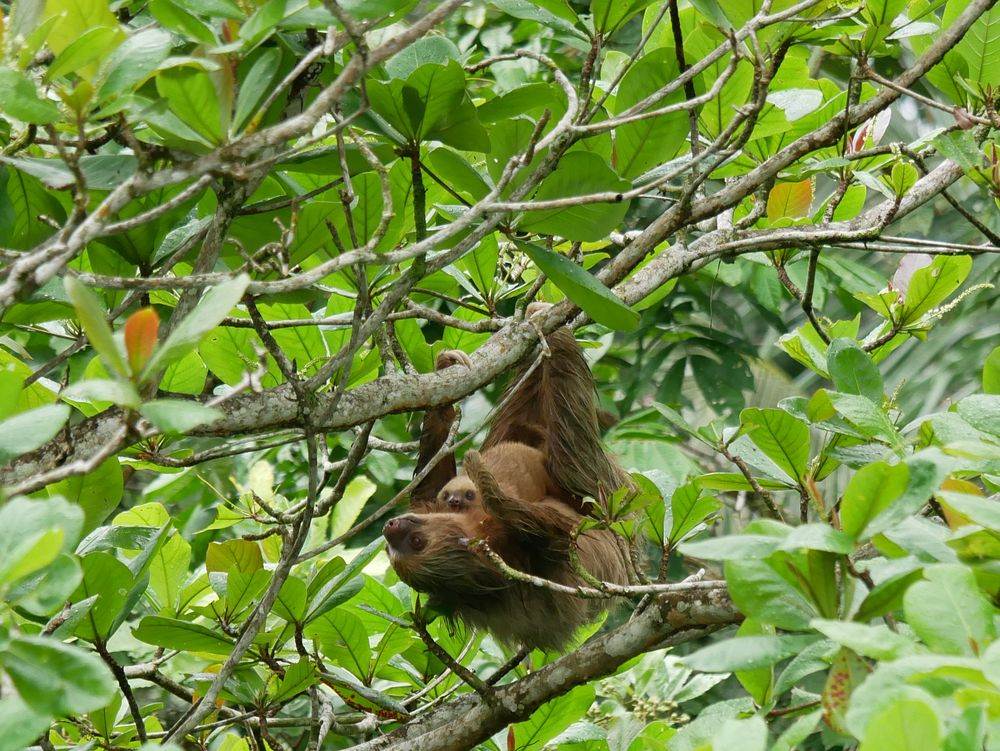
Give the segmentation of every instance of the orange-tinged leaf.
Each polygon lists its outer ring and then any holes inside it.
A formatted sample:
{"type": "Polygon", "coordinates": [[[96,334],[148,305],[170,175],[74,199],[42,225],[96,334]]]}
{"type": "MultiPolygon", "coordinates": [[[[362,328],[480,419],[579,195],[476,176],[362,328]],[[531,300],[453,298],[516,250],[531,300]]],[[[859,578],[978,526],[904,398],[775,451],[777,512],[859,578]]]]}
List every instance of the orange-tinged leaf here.
{"type": "Polygon", "coordinates": [[[159,323],[159,317],[154,309],[147,307],[139,310],[127,319],[124,329],[125,345],[132,374],[137,375],[151,356],[157,342],[159,323]]]}
{"type": "Polygon", "coordinates": [[[811,178],[803,181],[791,183],[790,182],[778,183],[772,188],[769,194],[767,204],[767,218],[772,222],[781,218],[800,218],[808,215],[812,204],[814,192],[814,186],[811,178]]]}
{"type": "MultiPolygon", "coordinates": [[[[976,484],[969,481],[955,478],[947,478],[942,482],[941,490],[979,496],[983,495],[981,490],[976,484]]],[[[949,528],[954,529],[973,523],[969,518],[958,512],[941,499],[937,498],[946,522],[949,528]]]]}

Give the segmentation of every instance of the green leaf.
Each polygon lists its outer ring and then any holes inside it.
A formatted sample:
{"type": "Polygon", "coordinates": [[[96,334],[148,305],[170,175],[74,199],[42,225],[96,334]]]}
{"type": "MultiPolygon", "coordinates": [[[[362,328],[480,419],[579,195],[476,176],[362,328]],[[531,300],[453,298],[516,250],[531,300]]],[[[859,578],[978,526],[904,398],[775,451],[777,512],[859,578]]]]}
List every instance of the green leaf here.
{"type": "Polygon", "coordinates": [[[870,718],[859,751],[940,751],[940,741],[941,723],[933,707],[918,698],[908,697],[895,699],[884,709],[870,718]]]}
{"type": "Polygon", "coordinates": [[[310,621],[334,607],[345,602],[359,592],[364,583],[360,573],[363,569],[383,548],[384,540],[378,537],[357,553],[346,567],[336,559],[329,562],[321,573],[327,574],[327,567],[332,578],[326,578],[319,575],[309,584],[310,608],[305,620],[310,621]]]}
{"type": "Polygon", "coordinates": [[[135,581],[128,567],[111,554],[104,552],[93,552],[80,559],[83,570],[83,580],[70,599],[75,602],[97,595],[97,601],[91,606],[75,631],[76,635],[93,642],[99,639],[106,640],[117,626],[118,618],[125,606],[128,593],[135,581]]]}
{"type": "Polygon", "coordinates": [[[145,616],[133,631],[133,636],[143,642],[166,648],[226,657],[232,650],[232,643],[224,636],[201,625],[177,619],[157,616],[145,616]]]}
{"type": "Polygon", "coordinates": [[[209,407],[193,401],[174,399],[161,399],[144,403],[138,411],[159,430],[165,433],[176,434],[184,434],[199,426],[210,424],[225,415],[221,410],[213,407],[209,407]]]}
{"type": "Polygon", "coordinates": [[[595,699],[595,689],[589,685],[581,685],[561,696],[544,704],[535,711],[528,720],[512,725],[513,734],[517,742],[517,751],[530,751],[540,749],[584,715],[595,699]]]}
{"type": "Polygon", "coordinates": [[[463,55],[454,42],[443,36],[427,36],[419,39],[389,59],[385,64],[385,70],[390,78],[404,80],[410,77],[417,69],[426,64],[441,64],[452,60],[461,63],[463,55]]]}
{"type": "Polygon", "coordinates": [[[96,294],[71,275],[66,275],[64,283],[66,292],[73,304],[85,332],[89,340],[111,371],[124,378],[128,377],[128,369],[107,322],[107,314],[103,304],[96,294]]]}
{"type": "Polygon", "coordinates": [[[880,513],[902,495],[909,481],[909,470],[905,464],[888,465],[882,462],[876,462],[864,466],[850,479],[841,499],[841,523],[843,531],[857,538],[861,538],[868,524],[880,513]]]}
{"type": "Polygon", "coordinates": [[[180,600],[180,595],[187,577],[192,555],[191,544],[179,534],[174,534],[160,548],[150,563],[149,572],[150,578],[149,587],[163,613],[176,613],[180,600]]]}
{"type": "Polygon", "coordinates": [[[725,575],[729,592],[737,608],[746,615],[788,630],[806,630],[812,618],[819,615],[806,597],[778,572],[775,565],[787,570],[784,560],[773,564],[769,561],[745,559],[727,561],[725,565],[725,575]]]}
{"type": "MultiPolygon", "coordinates": [[[[702,489],[729,491],[752,490],[752,486],[745,476],[739,473],[725,473],[720,472],[701,475],[697,479],[698,484],[702,489]]],[[[756,477],[758,484],[765,489],[772,490],[789,490],[789,484],[760,477],[756,477]]]]}
{"type": "Polygon", "coordinates": [[[56,436],[64,426],[70,415],[70,408],[62,403],[40,407],[20,413],[0,422],[0,463],[4,463],[16,457],[40,447],[56,436]]]}
{"type": "Polygon", "coordinates": [[[144,369],[141,380],[171,363],[178,360],[197,347],[202,338],[222,321],[242,297],[249,283],[249,277],[245,274],[240,274],[234,278],[213,287],[207,291],[194,309],[173,330],[160,347],[156,350],[144,369]]]}
{"type": "Polygon", "coordinates": [[[1000,347],[995,347],[985,360],[983,368],[982,377],[983,391],[988,394],[995,395],[1000,394],[1000,347]]]}
{"type": "Polygon", "coordinates": [[[741,431],[793,480],[800,480],[805,477],[809,458],[809,428],[807,424],[783,410],[750,408],[742,411],[740,415],[741,431]]]}
{"type": "MultiPolygon", "coordinates": [[[[615,130],[615,166],[619,174],[628,179],[633,179],[651,169],[672,159],[688,147],[689,124],[686,112],[680,111],[623,125],[615,130]]],[[[613,114],[619,115],[676,79],[678,75],[676,54],[673,48],[664,46],[641,57],[631,66],[619,85],[613,114]]],[[[683,99],[683,90],[679,89],[649,109],[677,103],[683,99]]]]}
{"type": "Polygon", "coordinates": [[[108,402],[132,408],[139,406],[141,400],[134,386],[129,382],[120,380],[102,379],[88,379],[71,384],[61,392],[60,396],[68,401],[90,403],[108,402]]]}
{"type": "Polygon", "coordinates": [[[960,416],[973,427],[996,436],[1000,436],[1000,395],[986,394],[975,394],[964,398],[956,404],[955,409],[960,416]]]}
{"type": "Polygon", "coordinates": [[[903,598],[907,621],[914,631],[931,649],[948,654],[967,655],[979,655],[997,636],[994,620],[994,608],[978,587],[972,571],[961,565],[941,564],[927,567],[924,572],[925,579],[910,586],[903,598]]]}
{"type": "Polygon", "coordinates": [[[712,751],[727,751],[738,747],[742,751],[764,751],[767,747],[768,734],[766,722],[761,716],[757,715],[745,719],[737,718],[730,718],[726,720],[712,740],[712,751]]]}
{"type": "Polygon", "coordinates": [[[357,519],[367,502],[377,490],[376,485],[367,477],[362,475],[354,478],[346,487],[343,496],[334,507],[330,524],[330,530],[329,534],[331,538],[339,537],[349,530],[357,519]]]}
{"type": "Polygon", "coordinates": [[[0,751],[22,751],[29,746],[49,727],[54,715],[50,712],[37,711],[29,706],[15,692],[11,692],[0,699],[0,725],[3,729],[0,739],[0,751]]]}
{"type": "Polygon", "coordinates": [[[7,601],[25,611],[39,617],[49,617],[62,610],[69,597],[76,589],[82,578],[82,571],[76,558],[67,554],[59,554],[50,564],[21,579],[7,593],[7,601]]]}
{"type": "Polygon", "coordinates": [[[60,495],[80,506],[85,513],[84,532],[88,532],[102,524],[121,501],[124,489],[124,480],[121,467],[116,456],[112,456],[93,470],[85,474],[71,476],[49,487],[49,493],[60,495]]]}
{"type": "Polygon", "coordinates": [[[321,651],[328,660],[347,669],[357,677],[363,680],[367,678],[369,665],[372,656],[367,633],[358,617],[344,609],[333,609],[308,624],[305,629],[306,636],[320,644],[321,651]]]}
{"type": "Polygon", "coordinates": [[[832,340],[827,353],[827,367],[837,391],[865,396],[875,404],[880,404],[883,398],[883,385],[880,373],[868,354],[853,339],[840,338],[832,340]]]}
{"type": "Polygon", "coordinates": [[[855,616],[857,621],[864,622],[901,608],[903,594],[913,583],[922,579],[923,575],[922,569],[916,569],[911,571],[891,577],[878,583],[875,588],[870,591],[862,602],[855,616]]]}
{"type": "Polygon", "coordinates": [[[287,667],[284,675],[271,698],[271,702],[278,703],[286,701],[304,691],[317,682],[316,671],[311,661],[307,658],[301,658],[299,661],[287,667]]]}
{"type": "Polygon", "coordinates": [[[169,55],[173,44],[173,38],[167,31],[157,28],[146,28],[130,36],[110,54],[100,87],[97,94],[99,100],[106,101],[136,87],[147,79],[169,55]]]}
{"type": "Polygon", "coordinates": [[[968,256],[951,256],[937,255],[930,265],[915,270],[909,281],[904,302],[901,309],[900,318],[904,323],[911,324],[916,322],[925,314],[946,300],[965,280],[972,268],[972,258],[968,256]]]}
{"type": "Polygon", "coordinates": [[[368,82],[368,93],[372,109],[381,116],[411,143],[418,143],[428,134],[451,112],[460,106],[465,96],[465,74],[461,66],[453,59],[444,65],[433,63],[422,65],[411,73],[405,81],[393,80],[386,83],[375,81],[368,82]]]}
{"type": "Polygon", "coordinates": [[[816,636],[748,636],[730,638],[699,649],[683,658],[683,663],[693,669],[705,672],[729,672],[755,669],[772,665],[796,654],[816,641],[816,636]]]}
{"type": "Polygon", "coordinates": [[[58,107],[51,101],[39,97],[35,85],[21,72],[5,67],[0,67],[0,90],[5,92],[0,104],[0,111],[26,123],[37,124],[48,124],[58,121],[61,117],[58,107]]]}
{"type": "Polygon", "coordinates": [[[242,620],[242,615],[252,606],[267,587],[272,578],[272,573],[264,569],[258,569],[252,572],[244,573],[234,566],[226,574],[225,591],[226,614],[229,619],[235,621],[242,620]]]}
{"type": "Polygon", "coordinates": [[[821,709],[797,717],[779,736],[770,751],[795,751],[804,747],[807,738],[815,732],[823,717],[823,713],[821,709]]]}
{"type": "Polygon", "coordinates": [[[210,572],[228,572],[231,567],[236,567],[240,572],[251,573],[263,567],[263,556],[258,543],[250,540],[234,539],[219,543],[213,542],[209,543],[205,556],[206,569],[210,572]]]}
{"type": "Polygon", "coordinates": [[[597,241],[605,239],[613,231],[620,228],[629,205],[628,201],[622,200],[621,194],[632,186],[616,174],[598,154],[581,151],[570,153],[563,157],[554,171],[543,180],[534,197],[536,202],[583,197],[593,194],[612,194],[607,201],[575,204],[567,207],[525,212],[517,225],[520,229],[540,234],[558,235],[570,240],[597,241]]]}
{"type": "Polygon", "coordinates": [[[780,549],[792,552],[799,550],[812,550],[847,555],[853,552],[855,548],[853,538],[845,532],[833,528],[826,523],[818,523],[803,524],[793,528],[789,534],[781,544],[780,549]]]}
{"type": "Polygon", "coordinates": [[[83,70],[93,67],[93,63],[102,61],[107,55],[109,50],[113,49],[121,39],[121,29],[102,26],[98,26],[86,30],[60,53],[48,68],[45,77],[47,81],[55,81],[69,74],[78,74],[83,70]]]}
{"type": "MultiPolygon", "coordinates": [[[[773,666],[765,666],[754,669],[736,672],[736,677],[739,682],[756,703],[762,706],[768,703],[774,684],[774,671],[773,666]]],[[[735,636],[739,638],[750,636],[774,636],[774,628],[768,624],[764,624],[752,618],[747,618],[739,627],[735,636]]]]}
{"type": "Polygon", "coordinates": [[[220,99],[213,80],[207,72],[199,67],[179,66],[161,70],[156,77],[157,90],[177,117],[211,144],[217,145],[222,144],[226,130],[220,99]]]}
{"type": "Polygon", "coordinates": [[[679,550],[685,555],[710,560],[735,560],[763,558],[778,550],[782,542],[782,538],[758,534],[744,534],[730,535],[682,543],[679,550]]]}
{"type": "Polygon", "coordinates": [[[879,660],[891,660],[910,655],[916,651],[916,644],[910,639],[891,630],[883,624],[871,625],[859,623],[833,620],[813,619],[811,626],[832,640],[860,655],[879,660]]]}
{"type": "Polygon", "coordinates": [[[678,488],[672,495],[670,506],[672,514],[672,524],[669,539],[671,546],[675,545],[712,514],[720,509],[722,504],[715,498],[711,496],[700,496],[700,485],[689,483],[678,488]]]}
{"type": "Polygon", "coordinates": [[[622,302],[617,296],[586,271],[563,256],[533,243],[517,242],[517,246],[524,251],[539,268],[544,273],[577,305],[596,321],[610,328],[618,330],[633,330],[638,324],[639,316],[622,302]]]}
{"type": "Polygon", "coordinates": [[[58,497],[47,500],[30,500],[18,497],[9,501],[0,508],[0,582],[13,582],[49,565],[61,552],[72,550],[81,533],[83,518],[81,511],[58,497]]]}
{"type": "Polygon", "coordinates": [[[905,491],[865,526],[864,531],[866,536],[871,537],[892,527],[902,521],[910,517],[927,503],[940,486],[948,471],[941,463],[917,454],[908,458],[905,462],[908,472],[908,479],[905,491]]]}
{"type": "Polygon", "coordinates": [[[594,28],[605,34],[611,34],[629,19],[640,12],[649,5],[653,4],[654,0],[593,0],[590,5],[590,10],[593,18],[594,28]]]}
{"type": "MultiPolygon", "coordinates": [[[[980,15],[953,49],[968,64],[968,80],[983,87],[1000,85],[1000,53],[997,48],[1000,43],[1000,10],[991,7],[980,15]]],[[[952,9],[959,3],[949,4],[942,23],[946,25],[953,21],[957,13],[952,14],[952,9]]]]}
{"type": "Polygon", "coordinates": [[[51,637],[23,636],[12,640],[0,654],[0,660],[22,699],[31,707],[37,711],[62,715],[82,713],[98,709],[108,703],[115,694],[117,686],[109,670],[97,655],[83,651],[78,647],[65,644],[51,637]]]}
{"type": "Polygon", "coordinates": [[[301,623],[305,617],[308,593],[306,583],[297,577],[289,576],[282,585],[280,589],[272,610],[275,615],[289,622],[301,623]]]}
{"type": "Polygon", "coordinates": [[[1000,530],[1000,503],[980,496],[963,493],[944,491],[939,491],[936,495],[948,506],[982,527],[992,530],[1000,530]]]}
{"type": "Polygon", "coordinates": [[[883,440],[894,448],[899,448],[903,445],[899,434],[888,418],[883,409],[866,397],[859,395],[819,391],[815,397],[824,394],[833,408],[841,416],[860,431],[866,438],[883,440]]]}
{"type": "Polygon", "coordinates": [[[242,76],[236,102],[233,120],[233,129],[237,132],[242,131],[271,90],[272,85],[279,70],[282,58],[281,50],[277,47],[262,49],[256,56],[248,71],[242,76]]]}

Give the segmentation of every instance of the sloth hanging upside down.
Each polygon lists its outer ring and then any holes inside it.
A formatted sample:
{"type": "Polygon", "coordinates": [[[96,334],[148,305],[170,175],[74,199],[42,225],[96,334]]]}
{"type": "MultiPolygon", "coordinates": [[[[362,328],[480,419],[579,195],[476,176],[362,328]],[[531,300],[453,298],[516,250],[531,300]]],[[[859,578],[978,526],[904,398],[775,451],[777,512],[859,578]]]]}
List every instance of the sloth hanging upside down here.
{"type": "MultiPolygon", "coordinates": [[[[484,543],[511,568],[570,587],[586,584],[570,562],[571,545],[575,545],[578,564],[600,581],[627,584],[626,560],[619,540],[611,530],[590,528],[573,537],[584,516],[583,501],[631,484],[630,478],[605,451],[600,438],[593,377],[571,330],[563,327],[547,337],[549,354],[528,377],[513,379],[480,451],[468,450],[459,474],[453,453],[442,459],[416,487],[411,497],[411,512],[388,521],[383,529],[393,566],[400,578],[418,591],[428,594],[430,607],[489,631],[506,645],[550,649],[563,648],[579,626],[595,618],[606,605],[512,579],[504,575],[479,545],[484,543]]],[[[456,415],[451,405],[427,411],[423,421],[417,472],[442,448],[456,415]]],[[[438,356],[437,369],[470,362],[463,352],[447,351],[438,356]]],[[[542,305],[529,306],[529,316],[542,305]]]]}

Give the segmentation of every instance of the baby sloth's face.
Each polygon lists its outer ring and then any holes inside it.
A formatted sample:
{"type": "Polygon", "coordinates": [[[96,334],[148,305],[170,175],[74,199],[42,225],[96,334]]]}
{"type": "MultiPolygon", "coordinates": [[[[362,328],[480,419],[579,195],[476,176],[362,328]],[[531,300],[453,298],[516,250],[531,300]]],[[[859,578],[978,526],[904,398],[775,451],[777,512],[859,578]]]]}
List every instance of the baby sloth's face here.
{"type": "Polygon", "coordinates": [[[463,512],[484,507],[478,489],[469,477],[460,474],[447,483],[437,495],[437,510],[443,512],[463,512]]]}

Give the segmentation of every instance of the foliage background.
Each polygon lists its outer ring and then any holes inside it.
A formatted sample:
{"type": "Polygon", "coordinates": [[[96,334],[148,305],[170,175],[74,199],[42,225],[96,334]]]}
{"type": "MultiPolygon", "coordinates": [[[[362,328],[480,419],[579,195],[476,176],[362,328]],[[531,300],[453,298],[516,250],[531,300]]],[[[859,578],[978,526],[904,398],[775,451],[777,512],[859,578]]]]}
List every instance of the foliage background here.
{"type": "Polygon", "coordinates": [[[964,749],[997,746],[997,507],[1000,371],[996,315],[1000,14],[989,1],[787,2],[496,0],[51,1],[0,3],[0,482],[6,489],[0,512],[0,749],[176,746],[219,749],[387,748],[748,749],[964,749]],[[613,450],[643,484],[637,499],[613,498],[599,514],[643,550],[651,567],[592,639],[489,677],[512,656],[487,635],[413,618],[415,595],[389,570],[378,531],[382,520],[403,507],[412,473],[418,409],[464,399],[459,440],[474,446],[507,371],[535,352],[539,334],[570,321],[588,347],[613,450]],[[470,352],[473,368],[431,373],[435,353],[446,347],[470,352]],[[535,297],[561,304],[527,324],[522,311],[535,297]]]}

